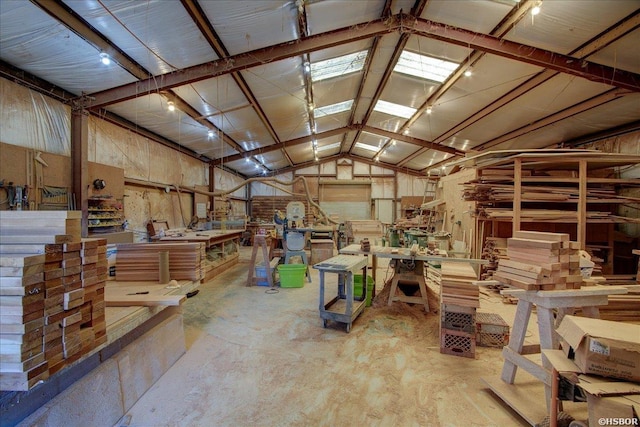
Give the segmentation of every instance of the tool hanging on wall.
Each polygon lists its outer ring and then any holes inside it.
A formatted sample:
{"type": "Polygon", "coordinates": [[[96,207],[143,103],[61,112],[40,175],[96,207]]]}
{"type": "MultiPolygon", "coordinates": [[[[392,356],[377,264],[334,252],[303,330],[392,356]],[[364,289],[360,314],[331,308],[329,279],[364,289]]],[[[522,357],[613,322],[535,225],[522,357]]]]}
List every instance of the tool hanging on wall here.
{"type": "Polygon", "coordinates": [[[9,182],[5,187],[3,179],[0,183],[0,188],[5,188],[7,194],[7,198],[10,210],[23,210],[23,206],[29,208],[28,200],[29,186],[15,186],[13,182],[9,182]]]}

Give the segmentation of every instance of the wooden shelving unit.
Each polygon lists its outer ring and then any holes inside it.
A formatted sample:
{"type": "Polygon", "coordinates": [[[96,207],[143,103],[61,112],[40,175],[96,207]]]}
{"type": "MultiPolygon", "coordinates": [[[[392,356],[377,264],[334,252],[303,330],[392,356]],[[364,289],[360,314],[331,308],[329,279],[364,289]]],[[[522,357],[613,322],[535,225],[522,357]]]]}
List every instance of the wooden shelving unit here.
{"type": "Polygon", "coordinates": [[[575,154],[559,153],[528,153],[505,156],[487,157],[477,164],[478,178],[464,184],[464,200],[476,201],[476,219],[479,238],[483,240],[486,236],[506,237],[522,229],[531,229],[536,231],[569,232],[582,249],[595,248],[607,253],[603,267],[610,271],[613,267],[615,223],[640,223],[640,217],[633,218],[617,215],[617,207],[622,204],[640,206],[640,196],[622,196],[619,189],[628,188],[640,188],[640,179],[621,179],[616,176],[615,167],[633,166],[640,163],[640,156],[610,154],[579,150],[575,154]],[[510,230],[503,225],[510,223],[510,230]]]}
{"type": "Polygon", "coordinates": [[[111,197],[92,197],[88,199],[88,226],[90,235],[99,235],[103,233],[123,231],[124,217],[122,209],[116,201],[111,197]]]}

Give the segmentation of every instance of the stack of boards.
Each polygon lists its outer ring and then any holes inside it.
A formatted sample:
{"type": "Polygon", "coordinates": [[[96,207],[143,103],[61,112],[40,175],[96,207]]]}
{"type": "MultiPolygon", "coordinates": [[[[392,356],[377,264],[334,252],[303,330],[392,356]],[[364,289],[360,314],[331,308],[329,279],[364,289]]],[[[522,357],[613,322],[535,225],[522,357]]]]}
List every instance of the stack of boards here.
{"type": "Polygon", "coordinates": [[[158,282],[160,273],[160,260],[162,252],[168,252],[170,278],[176,280],[185,280],[198,281],[204,278],[205,272],[206,247],[204,243],[148,243],[118,244],[116,255],[116,281],[151,281],[158,282]]]}
{"type": "Polygon", "coordinates": [[[580,271],[579,243],[570,241],[568,234],[525,231],[515,231],[512,238],[507,239],[507,257],[499,260],[498,267],[493,275],[493,279],[514,287],[527,290],[549,290],[580,289],[582,282],[582,277],[580,271]]]}
{"type": "Polygon", "coordinates": [[[0,391],[25,391],[107,342],[105,314],[104,289],[108,275],[107,244],[105,239],[81,239],[81,211],[1,211],[0,220],[0,391]]]}
{"type": "Polygon", "coordinates": [[[440,353],[471,358],[475,358],[476,338],[476,311],[479,306],[479,287],[471,282],[477,281],[477,275],[470,263],[442,261],[441,266],[440,291],[441,316],[440,321],[440,353]]]}

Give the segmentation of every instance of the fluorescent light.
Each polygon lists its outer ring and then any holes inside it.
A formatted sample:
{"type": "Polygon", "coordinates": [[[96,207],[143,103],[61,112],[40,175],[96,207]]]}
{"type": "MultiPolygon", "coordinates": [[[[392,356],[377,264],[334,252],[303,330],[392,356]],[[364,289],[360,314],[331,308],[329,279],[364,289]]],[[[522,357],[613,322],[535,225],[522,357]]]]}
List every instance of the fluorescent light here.
{"type": "Polygon", "coordinates": [[[394,69],[397,72],[438,82],[442,82],[448,78],[458,67],[458,63],[418,54],[407,51],[403,51],[394,69]]]}
{"type": "Polygon", "coordinates": [[[311,77],[313,82],[340,76],[359,71],[363,68],[368,52],[366,50],[338,57],[316,62],[311,64],[311,77]]]}
{"type": "Polygon", "coordinates": [[[317,118],[351,110],[354,100],[345,101],[334,104],[329,105],[322,107],[317,107],[314,111],[314,117],[317,118]]]}
{"type": "Polygon", "coordinates": [[[378,100],[373,110],[392,115],[402,117],[407,119],[411,118],[417,109],[393,103],[381,100],[378,100]]]}

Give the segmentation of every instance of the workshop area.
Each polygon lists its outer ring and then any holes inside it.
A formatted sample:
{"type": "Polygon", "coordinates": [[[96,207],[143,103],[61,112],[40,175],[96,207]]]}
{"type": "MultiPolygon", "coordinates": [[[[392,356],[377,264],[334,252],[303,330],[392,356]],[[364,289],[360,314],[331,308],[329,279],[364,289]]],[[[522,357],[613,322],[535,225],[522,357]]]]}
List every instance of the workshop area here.
{"type": "Polygon", "coordinates": [[[635,0],[23,0],[1,0],[0,13],[0,427],[341,426],[507,426],[582,427],[640,424],[640,55],[640,3],[635,0]]]}

